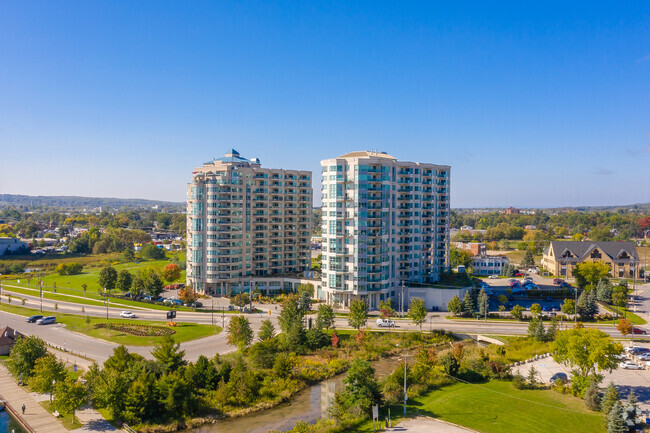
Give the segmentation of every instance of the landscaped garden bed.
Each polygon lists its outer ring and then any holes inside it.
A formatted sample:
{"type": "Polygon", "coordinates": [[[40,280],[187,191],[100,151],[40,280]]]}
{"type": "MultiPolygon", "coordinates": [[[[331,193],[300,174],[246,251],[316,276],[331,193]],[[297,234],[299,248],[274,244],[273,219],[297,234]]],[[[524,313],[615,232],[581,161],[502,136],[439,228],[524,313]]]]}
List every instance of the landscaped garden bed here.
{"type": "Polygon", "coordinates": [[[136,336],[155,336],[155,337],[174,334],[176,331],[168,327],[151,325],[120,323],[109,323],[103,322],[95,324],[95,328],[102,328],[125,333],[136,336]]]}

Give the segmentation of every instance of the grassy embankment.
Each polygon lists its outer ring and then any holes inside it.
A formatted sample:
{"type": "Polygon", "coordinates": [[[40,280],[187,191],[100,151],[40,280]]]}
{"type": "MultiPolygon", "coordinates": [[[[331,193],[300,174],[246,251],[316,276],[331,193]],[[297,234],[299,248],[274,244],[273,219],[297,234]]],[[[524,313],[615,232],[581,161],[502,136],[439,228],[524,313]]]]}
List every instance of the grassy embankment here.
{"type": "MultiPolygon", "coordinates": [[[[164,322],[124,319],[109,319],[60,313],[56,315],[58,322],[65,324],[67,329],[93,337],[120,344],[142,346],[155,345],[161,337],[146,335],[142,336],[133,335],[113,329],[96,327],[97,324],[107,323],[116,324],[130,324],[156,326],[167,326],[164,322]]],[[[209,325],[191,323],[177,322],[176,326],[171,328],[176,332],[172,335],[176,341],[180,343],[214,335],[221,332],[222,328],[209,325]]],[[[0,310],[28,317],[32,315],[39,314],[38,310],[2,303],[0,310]]],[[[33,326],[41,326],[34,323],[33,326]]]]}
{"type": "MultiPolygon", "coordinates": [[[[581,399],[551,390],[517,390],[509,381],[491,381],[483,384],[473,384],[457,383],[415,398],[409,401],[408,413],[410,417],[416,414],[432,417],[487,433],[534,432],[544,433],[552,431],[558,433],[588,433],[603,432],[601,413],[588,411],[581,399]]],[[[403,406],[393,406],[390,411],[394,424],[403,419],[403,406]]],[[[354,431],[373,432],[372,422],[366,422],[354,431]]],[[[380,412],[380,419],[384,420],[387,412],[385,407],[380,412]]]]}

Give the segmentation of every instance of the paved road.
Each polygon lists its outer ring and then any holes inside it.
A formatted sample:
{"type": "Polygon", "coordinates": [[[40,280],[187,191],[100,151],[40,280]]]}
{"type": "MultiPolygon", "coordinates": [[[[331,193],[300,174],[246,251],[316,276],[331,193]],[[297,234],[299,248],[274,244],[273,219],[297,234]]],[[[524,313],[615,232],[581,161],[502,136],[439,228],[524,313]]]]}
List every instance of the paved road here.
{"type": "MultiPolygon", "coordinates": [[[[106,341],[92,338],[69,331],[61,324],[44,326],[25,323],[24,317],[0,312],[0,325],[8,325],[27,335],[38,335],[49,343],[87,356],[101,363],[109,357],[116,345],[106,341]]],[[[423,330],[440,329],[463,334],[492,334],[525,335],[527,331],[527,323],[509,322],[457,321],[444,319],[447,313],[431,313],[423,326],[423,330]]],[[[217,335],[184,343],[180,346],[186,351],[186,358],[192,362],[202,354],[210,357],[217,353],[227,353],[235,349],[226,343],[226,332],[217,335]]],[[[57,300],[58,310],[54,311],[55,301],[43,300],[43,312],[81,314],[81,305],[57,300]]],[[[275,306],[259,305],[265,311],[271,310],[271,314],[251,314],[247,315],[255,332],[259,329],[263,320],[270,318],[278,330],[277,316],[280,311],[275,306]]],[[[637,288],[637,312],[648,320],[650,308],[650,283],[637,288]]],[[[175,320],[180,321],[208,324],[212,323],[213,317],[210,313],[180,311],[175,320]]],[[[165,311],[155,310],[132,309],[141,319],[166,321],[165,311]]],[[[84,314],[99,317],[106,317],[106,308],[86,305],[84,314]]],[[[396,330],[414,330],[419,329],[408,320],[396,320],[396,330]]],[[[217,314],[213,315],[215,324],[226,327],[232,314],[217,314]]],[[[26,307],[36,308],[40,307],[40,299],[36,296],[18,295],[26,299],[26,307]]],[[[149,358],[151,347],[130,346],[129,350],[149,358]]],[[[621,336],[613,325],[598,326],[613,337],[621,336]]],[[[347,318],[335,318],[335,326],[339,329],[348,329],[347,318]]],[[[123,308],[109,307],[109,317],[116,319],[123,308]]],[[[3,301],[6,302],[5,294],[10,293],[10,288],[3,284],[3,301]]],[[[370,329],[377,329],[372,317],[368,322],[370,329]]],[[[226,303],[224,299],[215,298],[217,305],[226,303]]]]}

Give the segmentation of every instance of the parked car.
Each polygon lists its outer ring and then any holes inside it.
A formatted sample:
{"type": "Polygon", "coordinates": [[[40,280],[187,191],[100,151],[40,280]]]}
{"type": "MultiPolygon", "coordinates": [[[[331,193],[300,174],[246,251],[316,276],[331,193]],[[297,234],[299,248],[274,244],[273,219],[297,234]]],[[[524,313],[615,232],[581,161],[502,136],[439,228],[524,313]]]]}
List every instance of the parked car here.
{"type": "Polygon", "coordinates": [[[558,285],[560,285],[563,281],[564,283],[564,280],[559,278],[554,278],[553,280],[553,284],[558,285]]]}
{"type": "Polygon", "coordinates": [[[633,334],[643,334],[643,335],[647,334],[647,331],[643,329],[634,327],[633,330],[633,334]]]}
{"type": "Polygon", "coordinates": [[[34,323],[38,321],[38,320],[43,318],[43,316],[41,315],[33,315],[26,319],[27,323],[34,323]]]}
{"type": "Polygon", "coordinates": [[[514,276],[519,277],[523,277],[524,275],[523,273],[519,272],[514,274],[516,275],[514,276]]]}
{"type": "Polygon", "coordinates": [[[197,302],[192,303],[190,306],[194,308],[199,308],[203,306],[202,302],[201,302],[195,301],[197,302]]]}
{"type": "Polygon", "coordinates": [[[513,278],[512,278],[507,281],[511,284],[519,281],[513,278]]]}
{"type": "Polygon", "coordinates": [[[395,325],[394,321],[387,319],[378,318],[376,322],[376,325],[380,327],[394,327],[395,325]]]}
{"type": "Polygon", "coordinates": [[[37,320],[36,323],[36,324],[41,325],[51,324],[56,323],[56,317],[52,316],[48,316],[37,320]]]}
{"type": "Polygon", "coordinates": [[[520,294],[525,293],[525,289],[524,289],[519,286],[518,286],[516,287],[515,287],[511,290],[512,294],[520,294]]]}
{"type": "Polygon", "coordinates": [[[559,284],[561,288],[571,288],[572,286],[568,283],[564,281],[563,281],[559,284]]]}
{"type": "Polygon", "coordinates": [[[631,352],[637,349],[641,349],[641,347],[636,345],[630,345],[632,346],[627,346],[623,349],[628,353],[632,353],[631,352]]]}
{"type": "Polygon", "coordinates": [[[562,372],[558,372],[558,373],[553,374],[550,379],[550,382],[553,383],[557,380],[561,380],[563,382],[568,382],[568,377],[566,373],[562,372]]]}
{"type": "Polygon", "coordinates": [[[638,356],[639,360],[646,361],[650,361],[650,353],[643,353],[638,356]]]}
{"type": "Polygon", "coordinates": [[[637,370],[643,369],[643,366],[637,364],[631,361],[624,361],[619,364],[620,367],[624,369],[637,370]]]}
{"type": "Polygon", "coordinates": [[[136,316],[133,312],[129,311],[121,311],[120,316],[122,318],[128,318],[133,319],[131,318],[136,318],[136,316]]]}
{"type": "Polygon", "coordinates": [[[491,275],[487,278],[492,279],[497,279],[500,277],[496,274],[492,274],[494,275],[491,275]]]}
{"type": "Polygon", "coordinates": [[[523,287],[528,290],[539,290],[539,286],[531,282],[524,284],[523,287]]]}

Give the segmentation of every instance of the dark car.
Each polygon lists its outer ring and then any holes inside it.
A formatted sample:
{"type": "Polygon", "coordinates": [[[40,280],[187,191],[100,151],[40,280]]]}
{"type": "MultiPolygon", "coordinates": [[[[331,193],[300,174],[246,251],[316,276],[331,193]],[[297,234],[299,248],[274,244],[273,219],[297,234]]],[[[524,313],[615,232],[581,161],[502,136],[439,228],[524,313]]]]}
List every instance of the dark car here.
{"type": "Polygon", "coordinates": [[[564,280],[559,278],[554,278],[553,280],[553,284],[558,285],[565,281],[564,280]]]}
{"type": "Polygon", "coordinates": [[[647,331],[643,329],[634,327],[633,330],[633,334],[647,334],[647,331]]]}
{"type": "Polygon", "coordinates": [[[546,297],[545,300],[548,302],[552,302],[553,300],[553,298],[549,296],[550,297],[546,297]]]}
{"type": "Polygon", "coordinates": [[[568,378],[567,374],[562,372],[558,372],[551,376],[550,381],[552,383],[553,383],[558,380],[560,380],[563,382],[568,382],[568,378]]]}
{"type": "Polygon", "coordinates": [[[33,315],[26,319],[27,323],[34,323],[38,320],[43,318],[43,316],[41,315],[33,315]]]}
{"type": "Polygon", "coordinates": [[[570,284],[565,282],[566,281],[562,281],[560,284],[560,287],[563,288],[570,288],[571,286],[570,284]]]}

